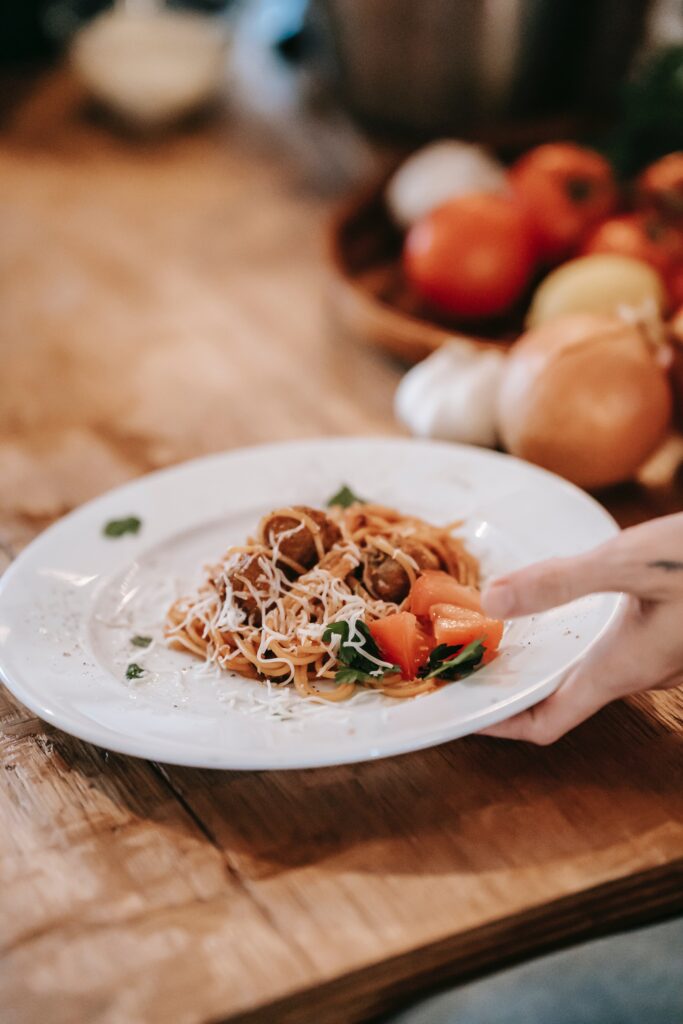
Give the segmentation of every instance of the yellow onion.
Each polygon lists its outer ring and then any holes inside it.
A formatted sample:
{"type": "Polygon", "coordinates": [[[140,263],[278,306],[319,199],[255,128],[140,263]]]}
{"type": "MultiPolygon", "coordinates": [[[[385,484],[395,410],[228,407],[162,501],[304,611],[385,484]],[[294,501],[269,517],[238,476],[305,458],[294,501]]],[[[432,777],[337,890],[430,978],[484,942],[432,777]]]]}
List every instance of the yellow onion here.
{"type": "Polygon", "coordinates": [[[527,332],[512,348],[505,367],[498,397],[499,435],[510,452],[557,473],[583,487],[596,488],[629,479],[663,439],[671,416],[672,398],[659,347],[644,326],[626,322],[615,315],[581,313],[555,319],[527,332]]]}
{"type": "Polygon", "coordinates": [[[598,253],[572,259],[562,264],[550,273],[536,289],[527,318],[527,327],[536,327],[547,321],[574,313],[617,313],[621,308],[657,314],[662,312],[666,304],[665,288],[660,276],[651,266],[639,260],[614,253],[598,253]]]}

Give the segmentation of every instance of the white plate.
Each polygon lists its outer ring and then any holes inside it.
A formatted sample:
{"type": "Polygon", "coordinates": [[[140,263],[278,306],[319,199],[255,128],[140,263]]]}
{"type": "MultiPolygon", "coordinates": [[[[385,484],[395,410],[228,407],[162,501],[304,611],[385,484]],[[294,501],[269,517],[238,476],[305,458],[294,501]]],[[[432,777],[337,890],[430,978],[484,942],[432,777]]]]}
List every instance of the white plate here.
{"type": "Polygon", "coordinates": [[[178,764],[231,769],[279,769],[355,762],[422,748],[474,732],[534,704],[552,691],[561,676],[605,630],[619,606],[617,595],[594,595],[559,609],[508,624],[499,658],[470,678],[413,700],[399,701],[366,692],[340,706],[304,701],[289,688],[273,688],[229,674],[208,674],[191,656],[166,649],[161,638],[162,619],[172,598],[199,580],[202,563],[214,560],[232,543],[241,542],[266,510],[293,503],[320,505],[345,482],[363,496],[441,524],[462,517],[465,535],[489,575],[541,559],[580,552],[612,536],[618,528],[606,511],[586,494],[549,473],[507,456],[462,446],[392,439],[337,439],[268,446],[215,455],[149,475],[88,503],[47,530],[19,556],[0,582],[0,670],[11,692],[43,719],[83,739],[122,753],[178,764]],[[139,534],[107,539],[101,530],[109,519],[138,515],[143,524],[139,534]],[[145,651],[130,645],[133,634],[154,635],[156,641],[145,651]],[[127,681],[124,672],[131,661],[146,669],[140,680],[127,681]]]}

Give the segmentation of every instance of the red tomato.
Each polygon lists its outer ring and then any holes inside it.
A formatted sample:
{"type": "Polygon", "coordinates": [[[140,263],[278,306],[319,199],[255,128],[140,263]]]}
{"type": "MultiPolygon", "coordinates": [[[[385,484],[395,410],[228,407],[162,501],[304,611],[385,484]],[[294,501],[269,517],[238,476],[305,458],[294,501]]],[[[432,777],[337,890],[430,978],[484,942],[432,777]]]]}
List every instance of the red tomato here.
{"type": "Polygon", "coordinates": [[[492,656],[499,646],[502,638],[504,623],[500,620],[489,618],[478,612],[445,603],[432,606],[430,613],[436,644],[466,645],[476,640],[484,640],[486,651],[485,661],[491,660],[492,656]]]}
{"type": "Polygon", "coordinates": [[[641,175],[637,182],[638,204],[654,209],[666,218],[677,223],[683,223],[683,152],[678,151],[665,156],[648,167],[641,175]]]}
{"type": "Polygon", "coordinates": [[[410,612],[398,612],[370,624],[369,629],[385,660],[399,666],[403,679],[415,679],[418,670],[427,660],[433,643],[431,638],[419,624],[415,615],[410,612]]]}
{"type": "Polygon", "coordinates": [[[610,164],[594,151],[570,143],[556,143],[543,145],[531,150],[517,161],[510,170],[509,176],[514,190],[533,223],[541,256],[548,261],[558,261],[574,252],[591,229],[615,209],[617,202],[617,190],[610,164]]]}
{"type": "Polygon", "coordinates": [[[481,612],[481,603],[479,591],[475,588],[461,584],[446,572],[435,570],[428,570],[418,577],[412,587],[409,599],[410,610],[417,616],[428,616],[431,607],[436,604],[451,604],[474,611],[481,612]]]}
{"type": "Polygon", "coordinates": [[[659,218],[649,214],[635,213],[612,218],[604,222],[590,235],[581,252],[586,255],[594,253],[616,253],[647,262],[666,279],[683,260],[683,232],[659,218]]]}
{"type": "Polygon", "coordinates": [[[452,200],[433,211],[414,225],[406,237],[404,249],[404,267],[407,278],[417,292],[430,303],[458,317],[473,318],[492,316],[504,312],[521,296],[529,281],[535,262],[532,238],[527,220],[521,209],[507,197],[490,194],[472,194],[452,200]]]}

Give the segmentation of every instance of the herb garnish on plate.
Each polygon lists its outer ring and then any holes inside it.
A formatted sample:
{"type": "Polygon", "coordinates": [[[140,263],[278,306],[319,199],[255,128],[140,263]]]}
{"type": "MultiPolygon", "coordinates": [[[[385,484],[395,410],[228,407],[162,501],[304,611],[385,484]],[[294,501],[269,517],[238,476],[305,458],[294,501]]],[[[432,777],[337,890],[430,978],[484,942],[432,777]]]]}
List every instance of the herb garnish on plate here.
{"type": "Polygon", "coordinates": [[[142,522],[137,516],[130,516],[125,518],[111,520],[107,522],[103,528],[103,534],[108,537],[113,538],[118,538],[128,533],[135,534],[139,532],[142,522]]]}
{"type": "Polygon", "coordinates": [[[420,670],[419,674],[423,679],[441,678],[447,680],[460,679],[479,668],[485,652],[484,642],[476,639],[464,647],[440,644],[431,651],[427,664],[420,670]]]}
{"type": "Polygon", "coordinates": [[[365,500],[356,495],[348,485],[344,484],[337,493],[332,496],[326,503],[328,507],[337,506],[343,508],[347,508],[354,504],[368,504],[365,500]]]}
{"type": "Polygon", "coordinates": [[[136,635],[131,638],[130,643],[134,646],[141,648],[145,648],[149,647],[152,642],[153,637],[138,635],[136,635]]]}
{"type": "Polygon", "coordinates": [[[345,621],[334,622],[325,629],[322,639],[324,643],[329,643],[334,635],[338,635],[340,639],[337,654],[339,662],[343,667],[336,672],[335,679],[336,683],[375,682],[387,675],[400,672],[400,667],[392,665],[379,666],[365,654],[384,662],[378,647],[365,623],[358,619],[355,624],[353,635],[349,623],[345,621]],[[356,638],[359,633],[363,640],[362,645],[358,646],[349,642],[352,636],[356,638]]]}

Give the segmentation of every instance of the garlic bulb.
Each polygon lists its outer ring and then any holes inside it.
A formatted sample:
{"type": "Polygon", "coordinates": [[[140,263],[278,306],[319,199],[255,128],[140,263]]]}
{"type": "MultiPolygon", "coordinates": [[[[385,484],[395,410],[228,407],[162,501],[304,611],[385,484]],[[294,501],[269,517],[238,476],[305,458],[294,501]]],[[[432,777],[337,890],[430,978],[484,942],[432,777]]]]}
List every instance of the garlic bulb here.
{"type": "Polygon", "coordinates": [[[386,191],[386,200],[390,213],[399,226],[406,228],[448,200],[470,192],[504,192],[508,186],[504,167],[480,146],[453,140],[442,140],[424,147],[413,154],[402,164],[389,181],[386,191]]]}
{"type": "Polygon", "coordinates": [[[395,414],[416,436],[494,447],[497,440],[497,395],[505,358],[503,353],[493,348],[487,350],[466,340],[454,339],[408,372],[400,383],[395,396],[395,414]]]}

